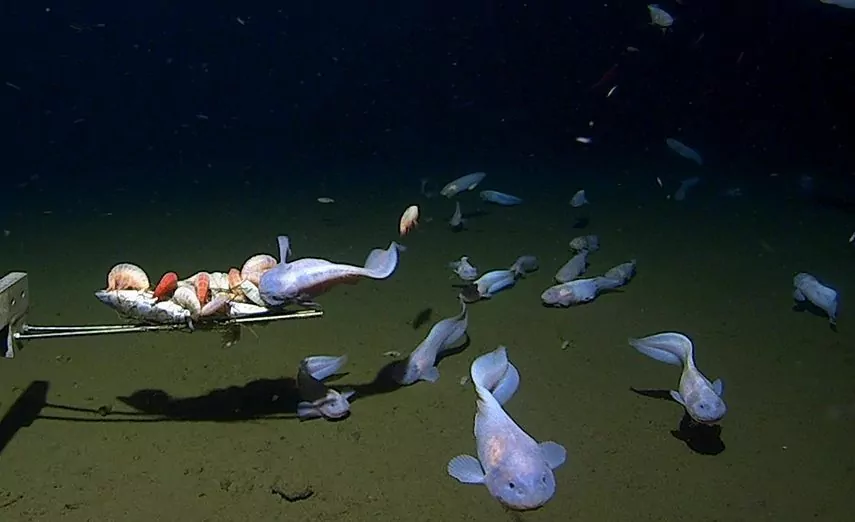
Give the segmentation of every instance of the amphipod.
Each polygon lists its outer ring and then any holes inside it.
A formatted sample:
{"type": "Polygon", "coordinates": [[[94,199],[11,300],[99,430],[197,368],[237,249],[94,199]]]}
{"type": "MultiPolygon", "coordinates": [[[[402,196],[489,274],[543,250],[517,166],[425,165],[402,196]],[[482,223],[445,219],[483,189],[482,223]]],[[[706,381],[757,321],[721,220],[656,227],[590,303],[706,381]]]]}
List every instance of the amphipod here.
{"type": "Polygon", "coordinates": [[[399,227],[400,235],[403,236],[409,232],[410,230],[418,225],[419,209],[418,205],[412,205],[406,209],[402,215],[400,220],[399,227]]]}
{"type": "Polygon", "coordinates": [[[123,290],[135,290],[144,291],[149,289],[150,283],[146,273],[139,267],[130,263],[121,263],[114,266],[108,274],[106,291],[123,290]]]}
{"type": "Polygon", "coordinates": [[[244,264],[241,270],[240,275],[242,280],[248,280],[258,286],[261,275],[268,270],[274,267],[279,262],[273,257],[266,254],[259,254],[249,258],[244,264]]]}

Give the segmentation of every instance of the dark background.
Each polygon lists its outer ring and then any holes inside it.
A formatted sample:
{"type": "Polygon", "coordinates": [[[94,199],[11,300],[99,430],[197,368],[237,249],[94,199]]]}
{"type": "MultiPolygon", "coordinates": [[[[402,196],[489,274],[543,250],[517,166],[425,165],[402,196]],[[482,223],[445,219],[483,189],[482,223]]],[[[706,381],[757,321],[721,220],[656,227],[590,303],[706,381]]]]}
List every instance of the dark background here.
{"type": "Polygon", "coordinates": [[[320,168],[353,164],[475,161],[491,157],[558,157],[583,148],[574,142],[576,136],[590,136],[596,141],[585,153],[590,161],[636,162],[654,150],[661,155],[663,137],[674,136],[701,150],[709,166],[733,170],[752,164],[767,173],[795,169],[812,175],[851,176],[855,166],[851,145],[855,12],[815,0],[755,1],[674,0],[659,4],[677,19],[667,35],[651,25],[644,2],[514,1],[234,2],[166,1],[124,2],[100,1],[55,3],[12,1],[2,2],[2,79],[21,89],[0,85],[4,179],[72,180],[151,164],[151,177],[172,175],[163,166],[228,161],[262,163],[267,160],[320,168]],[[614,82],[590,88],[616,63],[614,82]],[[605,94],[614,83],[619,87],[609,99],[605,94]]]}

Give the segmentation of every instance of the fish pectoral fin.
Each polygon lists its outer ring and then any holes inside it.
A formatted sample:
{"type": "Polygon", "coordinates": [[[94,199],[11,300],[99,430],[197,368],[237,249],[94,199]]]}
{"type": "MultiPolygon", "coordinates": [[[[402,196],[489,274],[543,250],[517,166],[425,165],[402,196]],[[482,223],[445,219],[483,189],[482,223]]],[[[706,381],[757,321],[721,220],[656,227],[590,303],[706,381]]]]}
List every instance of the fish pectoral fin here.
{"type": "Polygon", "coordinates": [[[447,471],[450,476],[465,484],[480,484],[484,483],[485,475],[480,463],[475,457],[468,455],[460,455],[451,459],[447,466],[447,471]]]}
{"type": "Polygon", "coordinates": [[[559,444],[552,441],[546,441],[539,444],[543,458],[551,469],[555,469],[561,465],[566,461],[566,449],[559,444]]]}
{"type": "Polygon", "coordinates": [[[306,420],[318,418],[323,416],[319,409],[313,403],[305,401],[301,401],[297,407],[297,415],[300,420],[306,420]]]}
{"type": "Polygon", "coordinates": [[[714,391],[719,397],[723,396],[723,392],[724,390],[723,385],[723,381],[720,379],[715,379],[717,380],[713,381],[712,386],[714,391]]]}
{"type": "Polygon", "coordinates": [[[679,392],[675,390],[670,390],[670,396],[677,402],[685,407],[686,406],[685,402],[683,398],[679,392]]]}
{"type": "Polygon", "coordinates": [[[438,370],[435,366],[430,368],[429,368],[420,376],[420,380],[422,380],[433,383],[439,379],[440,375],[438,370]]]}
{"type": "Polygon", "coordinates": [[[349,401],[351,397],[352,397],[356,394],[356,390],[346,390],[342,392],[341,391],[341,395],[344,399],[349,401]]]}
{"type": "Polygon", "coordinates": [[[795,289],[793,293],[793,299],[796,301],[802,302],[806,300],[806,298],[802,291],[798,289],[795,289]]]}

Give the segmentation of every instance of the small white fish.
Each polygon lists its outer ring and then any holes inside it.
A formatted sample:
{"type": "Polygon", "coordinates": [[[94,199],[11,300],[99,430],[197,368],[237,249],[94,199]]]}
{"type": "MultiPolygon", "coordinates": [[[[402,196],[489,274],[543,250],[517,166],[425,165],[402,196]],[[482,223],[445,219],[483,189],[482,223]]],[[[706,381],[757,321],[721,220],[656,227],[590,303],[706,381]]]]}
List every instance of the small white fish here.
{"type": "Polygon", "coordinates": [[[673,25],[674,19],[671,15],[659,7],[658,4],[650,4],[647,6],[651,19],[650,25],[658,26],[664,30],[673,25]]]}
{"type": "Polygon", "coordinates": [[[577,208],[589,203],[586,197],[585,189],[583,189],[576,192],[570,201],[570,205],[575,208],[577,208]]]}
{"type": "Polygon", "coordinates": [[[663,183],[659,177],[656,177],[656,180],[660,188],[665,188],[664,187],[663,183]]]}
{"type": "Polygon", "coordinates": [[[336,201],[332,198],[328,197],[318,197],[316,201],[322,204],[331,204],[335,202],[336,201]]]}
{"type": "Polygon", "coordinates": [[[608,98],[614,93],[617,88],[617,85],[615,85],[609,90],[606,97],[608,98]]]}
{"type": "Polygon", "coordinates": [[[694,162],[701,166],[703,165],[703,160],[698,152],[675,139],[671,138],[667,138],[665,141],[667,146],[672,150],[681,156],[694,162]]]}
{"type": "MultiPolygon", "coordinates": [[[[855,242],[855,232],[853,232],[849,239],[849,243],[851,243],[855,242]]],[[[6,232],[8,232],[7,230],[6,232]]]]}
{"type": "Polygon", "coordinates": [[[591,138],[586,137],[582,137],[580,136],[575,139],[577,142],[585,144],[589,144],[592,142],[591,138]]]}

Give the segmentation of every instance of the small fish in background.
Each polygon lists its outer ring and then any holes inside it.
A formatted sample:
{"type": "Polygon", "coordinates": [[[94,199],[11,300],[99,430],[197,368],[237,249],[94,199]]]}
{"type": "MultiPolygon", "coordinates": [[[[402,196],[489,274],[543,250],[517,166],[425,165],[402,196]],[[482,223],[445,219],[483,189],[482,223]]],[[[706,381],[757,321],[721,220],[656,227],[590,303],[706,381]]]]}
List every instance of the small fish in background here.
{"type": "Polygon", "coordinates": [[[677,201],[681,201],[685,200],[687,194],[690,188],[694,187],[700,182],[701,178],[699,177],[692,177],[682,181],[681,184],[675,192],[673,198],[677,201]]]}
{"type": "Polygon", "coordinates": [[[586,235],[584,236],[579,236],[572,239],[569,243],[570,248],[576,252],[580,252],[586,250],[590,253],[598,251],[600,247],[599,239],[597,235],[586,235]]]}
{"type": "Polygon", "coordinates": [[[522,277],[539,269],[539,263],[537,257],[530,255],[522,255],[508,268],[514,273],[517,278],[522,277]]]}
{"type": "Polygon", "coordinates": [[[409,385],[419,381],[436,382],[439,378],[439,372],[436,366],[436,360],[438,355],[454,345],[464,337],[468,324],[468,315],[466,303],[460,298],[461,312],[456,316],[440,320],[431,328],[427,336],[413,351],[408,357],[405,365],[401,367],[401,373],[395,376],[395,381],[402,385],[409,385]]]}
{"type": "Polygon", "coordinates": [[[486,177],[486,173],[482,172],[474,172],[458,178],[448,183],[441,189],[440,194],[448,198],[452,198],[461,192],[474,190],[481,182],[486,177]]]}
{"type": "Polygon", "coordinates": [[[418,225],[419,211],[419,207],[416,205],[411,205],[405,210],[400,219],[399,226],[399,231],[401,236],[405,235],[412,229],[418,225]]]}
{"type": "Polygon", "coordinates": [[[331,204],[335,202],[336,201],[332,198],[328,197],[318,197],[316,202],[323,204],[331,204]]]}
{"type": "Polygon", "coordinates": [[[469,257],[463,256],[457,261],[449,262],[448,266],[462,281],[474,281],[478,276],[478,271],[476,267],[470,263],[469,257]]]}
{"type": "Polygon", "coordinates": [[[674,18],[668,13],[659,7],[658,4],[649,4],[647,6],[651,20],[650,24],[658,27],[662,29],[663,33],[667,31],[674,23],[674,18]]]}
{"type": "Polygon", "coordinates": [[[592,141],[592,139],[588,137],[580,136],[575,139],[575,141],[584,144],[590,144],[592,141]]]}
{"type": "Polygon", "coordinates": [[[516,273],[511,270],[494,270],[484,274],[470,286],[464,289],[460,294],[461,298],[467,302],[475,302],[482,299],[490,299],[497,293],[514,285],[516,281],[516,273]]]}
{"type": "Polygon", "coordinates": [[[452,216],[449,220],[449,225],[453,230],[458,231],[464,228],[465,224],[465,220],[463,217],[459,201],[456,201],[455,210],[452,216]]]}
{"type": "Polygon", "coordinates": [[[575,208],[578,208],[585,205],[589,203],[586,197],[586,191],[583,189],[576,192],[570,201],[570,205],[575,208]]]}
{"type": "Polygon", "coordinates": [[[621,281],[599,276],[599,277],[573,280],[550,287],[541,294],[541,300],[543,304],[555,307],[567,307],[591,302],[603,291],[617,288],[621,285],[621,281]]]}
{"type": "MultiPolygon", "coordinates": [[[[853,232],[848,241],[851,245],[854,241],[855,243],[855,232],[853,232]]],[[[9,231],[5,231],[3,232],[7,232],[9,231]]],[[[6,235],[8,235],[7,233],[6,235]]]]}
{"type": "Polygon", "coordinates": [[[519,372],[508,360],[506,347],[500,346],[495,351],[477,357],[470,366],[470,376],[477,395],[475,423],[474,429],[477,457],[469,455],[459,455],[448,461],[447,470],[449,475],[464,484],[484,484],[491,496],[510,509],[522,511],[540,508],[555,495],[556,483],[553,471],[566,461],[566,449],[559,444],[551,441],[539,443],[519,426],[505,411],[501,406],[516,393],[520,380],[519,372]]]}
{"type": "Polygon", "coordinates": [[[820,2],[825,4],[836,5],[843,8],[851,9],[855,9],[855,0],[820,0],[820,2]]]}
{"type": "Polygon", "coordinates": [[[303,359],[299,367],[297,378],[297,384],[301,400],[297,407],[297,415],[300,420],[308,420],[322,417],[330,420],[341,419],[349,415],[350,411],[349,399],[354,395],[355,391],[346,391],[342,393],[326,387],[323,380],[338,372],[347,360],[347,355],[337,357],[329,356],[313,356],[303,359]]]}
{"type": "Polygon", "coordinates": [[[523,201],[521,198],[501,192],[492,190],[485,190],[480,192],[480,197],[483,201],[503,206],[512,206],[521,204],[523,201]]]}
{"type": "Polygon", "coordinates": [[[635,259],[633,259],[628,262],[620,264],[608,270],[604,275],[604,277],[614,280],[620,281],[621,286],[625,285],[635,276],[637,263],[635,259]]]}
{"type": "Polygon", "coordinates": [[[677,140],[672,138],[666,138],[665,142],[668,147],[679,155],[694,162],[700,166],[703,166],[703,160],[699,153],[677,140]]]}
{"type": "Polygon", "coordinates": [[[807,273],[799,273],[794,276],[793,283],[795,289],[793,293],[793,299],[800,303],[807,301],[824,311],[829,316],[829,322],[832,326],[836,325],[837,311],[839,303],[839,296],[837,292],[831,288],[821,283],[813,276],[807,273]]]}
{"type": "Polygon", "coordinates": [[[670,394],[673,399],[684,407],[689,416],[696,422],[703,424],[715,424],[725,416],[727,409],[721,397],[723,393],[723,384],[720,379],[710,382],[696,366],[694,359],[694,347],[690,339],[681,333],[673,332],[666,332],[628,341],[631,346],[641,353],[661,362],[682,367],[678,390],[671,390],[670,394]]]}
{"type": "Polygon", "coordinates": [[[420,179],[420,194],[424,196],[425,198],[429,199],[433,198],[436,194],[434,191],[430,190],[430,186],[431,182],[430,178],[424,177],[420,179]]]}
{"type": "Polygon", "coordinates": [[[554,277],[555,281],[559,283],[565,283],[576,279],[586,271],[588,263],[587,258],[588,254],[588,250],[582,250],[574,256],[558,270],[554,277]]]}

